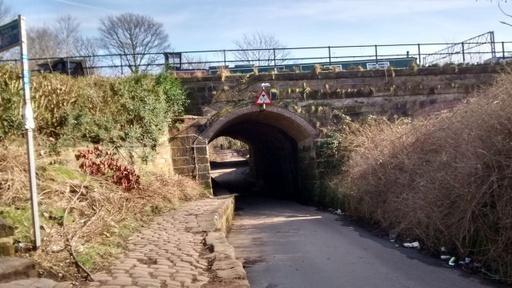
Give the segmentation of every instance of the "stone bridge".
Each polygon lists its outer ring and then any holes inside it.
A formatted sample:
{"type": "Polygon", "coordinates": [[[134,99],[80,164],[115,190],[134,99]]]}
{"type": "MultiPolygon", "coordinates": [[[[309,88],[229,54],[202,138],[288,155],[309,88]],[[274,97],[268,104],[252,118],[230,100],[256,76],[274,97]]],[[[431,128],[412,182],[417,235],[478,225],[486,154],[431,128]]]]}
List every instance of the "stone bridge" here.
{"type": "Polygon", "coordinates": [[[211,187],[210,167],[208,143],[222,135],[243,141],[249,145],[252,172],[262,181],[267,191],[282,197],[290,197],[303,202],[324,202],[326,196],[320,192],[319,184],[328,171],[323,171],[318,164],[325,157],[318,148],[329,129],[338,125],[348,116],[354,119],[370,115],[403,116],[417,117],[454,106],[470,96],[475,90],[492,84],[503,67],[498,65],[449,66],[402,70],[340,71],[318,71],[314,73],[290,73],[238,75],[222,75],[199,78],[183,78],[182,82],[190,95],[191,103],[189,109],[193,115],[185,117],[177,129],[170,131],[170,146],[173,171],[178,174],[192,177],[207,187],[211,187]],[[263,111],[253,104],[261,88],[261,83],[270,83],[273,104],[263,111]]]}

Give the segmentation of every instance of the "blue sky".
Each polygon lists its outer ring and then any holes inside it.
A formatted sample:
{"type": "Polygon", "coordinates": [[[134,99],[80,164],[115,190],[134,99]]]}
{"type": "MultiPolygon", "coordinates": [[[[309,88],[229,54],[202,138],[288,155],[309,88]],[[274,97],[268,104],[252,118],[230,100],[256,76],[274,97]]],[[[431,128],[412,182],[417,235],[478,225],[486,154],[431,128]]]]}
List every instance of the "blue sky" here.
{"type": "MultiPolygon", "coordinates": [[[[84,33],[95,35],[100,17],[125,12],[132,12],[150,15],[164,24],[175,50],[195,50],[233,48],[233,41],[239,38],[245,33],[259,31],[271,33],[288,47],[299,46],[370,44],[432,42],[456,42],[477,34],[494,30],[498,41],[505,40],[512,40],[512,28],[498,22],[507,19],[499,11],[495,0],[366,0],[238,0],[110,0],[5,0],[5,3],[11,6],[14,12],[23,14],[27,19],[29,25],[51,24],[56,17],[67,14],[74,16],[81,22],[84,33]]],[[[512,0],[501,5],[512,14],[512,0]]]]}

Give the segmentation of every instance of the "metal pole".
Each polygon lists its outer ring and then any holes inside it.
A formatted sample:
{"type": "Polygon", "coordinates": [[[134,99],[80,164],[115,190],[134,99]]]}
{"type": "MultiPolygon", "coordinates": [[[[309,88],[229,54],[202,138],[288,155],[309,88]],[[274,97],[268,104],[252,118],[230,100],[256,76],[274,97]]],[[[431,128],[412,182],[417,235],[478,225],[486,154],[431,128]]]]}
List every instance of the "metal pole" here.
{"type": "Polygon", "coordinates": [[[378,67],[378,47],[379,46],[375,45],[375,58],[376,64],[378,67]]]}
{"type": "Polygon", "coordinates": [[[494,59],[496,58],[496,52],[495,39],[494,32],[490,32],[490,36],[491,52],[491,58],[494,59]]]}
{"type": "Polygon", "coordinates": [[[226,57],[226,50],[223,50],[223,58],[224,66],[228,66],[225,64],[227,64],[226,57]]]}
{"type": "Polygon", "coordinates": [[[332,65],[331,50],[331,46],[328,46],[328,53],[329,63],[330,67],[332,65]]]}
{"type": "Polygon", "coordinates": [[[276,50],[277,49],[273,48],[273,58],[274,70],[276,67],[276,50]]]}
{"type": "Polygon", "coordinates": [[[418,43],[417,45],[418,57],[419,64],[420,66],[422,65],[421,54],[421,44],[418,43]]]}
{"type": "Polygon", "coordinates": [[[32,212],[34,244],[34,248],[37,250],[41,245],[40,225],[39,214],[37,188],[35,155],[33,137],[33,130],[35,126],[34,118],[31,100],[30,87],[30,74],[27,50],[27,39],[25,31],[25,19],[20,14],[18,17],[21,44],[20,53],[22,64],[22,75],[24,99],[24,119],[26,131],[27,150],[28,158],[29,178],[32,212]]]}
{"type": "Polygon", "coordinates": [[[465,60],[465,49],[464,42],[461,43],[462,59],[463,63],[467,62],[465,60]]]}
{"type": "Polygon", "coordinates": [[[502,40],[501,44],[502,48],[502,58],[504,62],[505,59],[505,44],[502,40]]]}
{"type": "Polygon", "coordinates": [[[69,57],[66,57],[66,68],[67,74],[69,77],[70,73],[70,66],[69,57]]]}
{"type": "Polygon", "coordinates": [[[164,53],[163,56],[164,54],[164,72],[166,73],[168,72],[169,62],[169,57],[168,53],[164,53]]]}

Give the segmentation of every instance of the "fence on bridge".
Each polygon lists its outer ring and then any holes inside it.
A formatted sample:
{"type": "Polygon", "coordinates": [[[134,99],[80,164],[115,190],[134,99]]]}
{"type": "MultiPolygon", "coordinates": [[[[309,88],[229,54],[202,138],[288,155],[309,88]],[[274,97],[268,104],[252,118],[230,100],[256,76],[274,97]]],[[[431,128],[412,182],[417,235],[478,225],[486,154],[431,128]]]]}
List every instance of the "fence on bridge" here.
{"type": "MultiPolygon", "coordinates": [[[[221,67],[226,67],[233,72],[251,70],[256,67],[280,70],[287,70],[320,64],[324,66],[338,66],[343,69],[353,66],[367,66],[363,69],[376,69],[386,67],[384,64],[401,59],[410,59],[419,66],[442,65],[446,63],[465,64],[490,63],[512,60],[512,41],[506,41],[496,42],[492,31],[464,41],[455,43],[416,43],[361,45],[325,46],[249,49],[198,50],[194,51],[168,52],[137,54],[117,54],[83,55],[63,57],[30,58],[32,71],[64,71],[69,74],[97,74],[109,76],[127,75],[136,70],[150,72],[158,72],[164,69],[172,69],[191,72],[200,70],[206,73],[216,72],[221,67]]],[[[17,60],[7,60],[0,60],[0,63],[19,64],[17,60]]]]}

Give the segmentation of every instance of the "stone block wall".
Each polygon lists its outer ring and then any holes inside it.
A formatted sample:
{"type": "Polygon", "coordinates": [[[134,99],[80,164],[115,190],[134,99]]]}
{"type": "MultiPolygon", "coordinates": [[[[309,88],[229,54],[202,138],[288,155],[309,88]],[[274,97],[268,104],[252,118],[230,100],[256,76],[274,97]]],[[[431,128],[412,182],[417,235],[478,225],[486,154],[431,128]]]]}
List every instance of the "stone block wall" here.
{"type": "MultiPolygon", "coordinates": [[[[364,101],[365,98],[376,98],[385,97],[391,102],[395,101],[404,102],[408,97],[425,96],[432,98],[445,94],[456,95],[460,98],[466,97],[479,88],[493,84],[498,76],[505,69],[500,65],[478,65],[466,67],[443,67],[421,68],[417,70],[398,70],[390,71],[380,70],[358,71],[322,72],[318,74],[306,73],[292,73],[262,74],[249,76],[245,75],[231,75],[222,81],[217,76],[183,79],[183,84],[188,90],[193,104],[190,110],[199,115],[207,105],[214,110],[220,111],[223,105],[233,105],[233,102],[253,102],[261,88],[260,84],[264,82],[270,83],[277,94],[277,103],[293,101],[294,103],[321,100],[348,99],[352,98],[364,101]]],[[[361,105],[353,105],[347,104],[348,113],[360,113],[361,105]]],[[[389,105],[385,105],[375,110],[389,111],[389,105]]],[[[416,105],[427,106],[432,104],[428,100],[416,105]]],[[[401,107],[394,107],[399,112],[405,110],[401,107]]],[[[444,97],[438,97],[441,102],[444,97]]]]}
{"type": "Polygon", "coordinates": [[[172,169],[176,174],[189,177],[194,179],[208,189],[211,189],[210,169],[208,149],[208,140],[200,138],[200,133],[204,124],[203,119],[187,119],[176,131],[170,131],[169,146],[172,169]]]}

